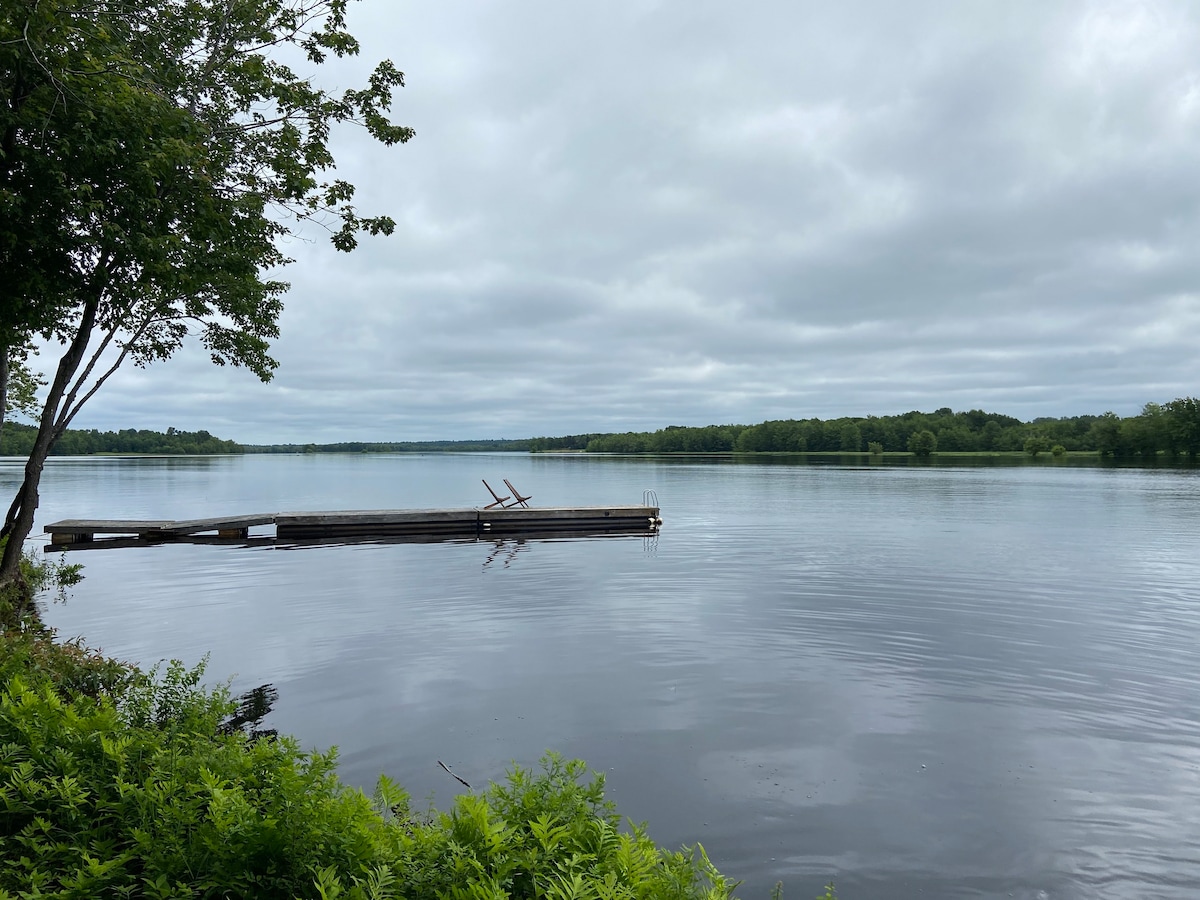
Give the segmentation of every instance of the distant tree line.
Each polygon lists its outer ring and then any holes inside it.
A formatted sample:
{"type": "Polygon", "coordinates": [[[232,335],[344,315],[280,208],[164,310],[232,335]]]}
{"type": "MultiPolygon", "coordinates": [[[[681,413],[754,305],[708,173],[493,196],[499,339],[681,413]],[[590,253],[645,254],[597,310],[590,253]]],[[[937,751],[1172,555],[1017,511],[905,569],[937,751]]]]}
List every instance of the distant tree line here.
{"type": "MultiPolygon", "coordinates": [[[[1153,458],[1161,454],[1194,458],[1200,453],[1200,400],[1188,396],[1164,404],[1148,403],[1139,415],[1121,419],[1114,413],[1056,418],[1038,418],[1026,423],[1013,417],[976,409],[964,412],[943,408],[930,413],[914,411],[894,416],[845,417],[836,419],[773,420],[754,425],[669,426],[657,431],[589,436],[584,449],[594,453],[824,452],[913,452],[923,455],[933,452],[1027,452],[1034,455],[1044,451],[1095,451],[1104,456],[1153,458]]],[[[560,440],[577,441],[577,437],[557,439],[535,438],[530,444],[560,440]]]]}
{"type": "MultiPolygon", "coordinates": [[[[229,454],[242,452],[242,447],[235,442],[218,438],[203,430],[193,432],[179,431],[172,427],[165,432],[128,429],[109,431],[71,429],[65,430],[50,453],[55,456],[106,453],[120,454],[191,455],[229,454]]],[[[29,456],[37,434],[36,426],[8,422],[0,433],[0,456],[29,456]]]]}
{"type": "Polygon", "coordinates": [[[559,451],[586,451],[593,440],[613,436],[605,433],[591,433],[556,437],[536,437],[529,440],[529,449],[534,452],[559,451]]]}
{"type": "Polygon", "coordinates": [[[358,442],[258,445],[243,445],[242,451],[246,453],[271,454],[315,453],[406,453],[429,452],[521,452],[531,450],[531,441],[526,439],[504,440],[423,441],[386,442],[358,442]]]}
{"type": "MultiPolygon", "coordinates": [[[[1189,397],[1162,403],[1148,403],[1137,416],[1122,418],[1113,413],[1022,421],[1014,417],[977,410],[955,412],[947,407],[928,413],[913,411],[899,415],[768,421],[753,425],[670,426],[653,432],[597,433],[509,440],[416,441],[243,445],[211,435],[208,431],[94,430],[66,430],[54,449],[54,455],[84,455],[102,453],[175,454],[290,453],[366,453],[584,451],[595,453],[828,452],[912,452],[922,456],[937,452],[1095,452],[1108,457],[1149,459],[1161,455],[1194,459],[1200,456],[1200,399],[1189,397]]],[[[28,456],[37,432],[36,427],[10,422],[0,432],[0,456],[28,456]]]]}

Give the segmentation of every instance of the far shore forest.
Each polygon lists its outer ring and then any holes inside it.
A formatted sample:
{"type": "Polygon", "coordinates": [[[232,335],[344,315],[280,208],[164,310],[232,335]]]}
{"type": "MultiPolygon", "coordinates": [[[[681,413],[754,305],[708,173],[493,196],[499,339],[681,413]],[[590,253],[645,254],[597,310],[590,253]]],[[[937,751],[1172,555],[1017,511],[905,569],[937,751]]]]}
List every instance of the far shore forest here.
{"type": "MultiPolygon", "coordinates": [[[[1093,453],[1104,457],[1151,460],[1161,457],[1195,459],[1200,452],[1200,400],[1188,396],[1164,404],[1148,403],[1139,415],[1123,418],[1111,413],[1022,421],[1010,416],[978,410],[956,412],[946,407],[930,413],[914,411],[892,416],[880,416],[775,420],[752,425],[669,426],[653,432],[597,433],[510,440],[370,442],[315,444],[244,445],[215,437],[207,431],[189,432],[168,428],[166,432],[128,429],[117,431],[67,430],[54,448],[54,455],[131,454],[165,455],[179,454],[529,451],[533,452],[644,453],[912,453],[923,456],[939,453],[1024,453],[1035,456],[1045,453],[1093,453]]],[[[32,447],[37,428],[9,421],[0,434],[0,456],[27,456],[32,447]]]]}

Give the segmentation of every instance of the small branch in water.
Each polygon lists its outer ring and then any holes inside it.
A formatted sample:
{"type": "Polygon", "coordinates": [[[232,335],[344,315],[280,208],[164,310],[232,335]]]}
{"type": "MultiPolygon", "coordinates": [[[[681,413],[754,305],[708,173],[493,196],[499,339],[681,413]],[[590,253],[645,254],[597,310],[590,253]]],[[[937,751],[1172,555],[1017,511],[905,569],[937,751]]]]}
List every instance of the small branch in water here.
{"type": "Polygon", "coordinates": [[[471,785],[466,781],[451,771],[449,767],[440,760],[438,760],[437,764],[460,783],[469,789],[471,789],[471,785]]]}

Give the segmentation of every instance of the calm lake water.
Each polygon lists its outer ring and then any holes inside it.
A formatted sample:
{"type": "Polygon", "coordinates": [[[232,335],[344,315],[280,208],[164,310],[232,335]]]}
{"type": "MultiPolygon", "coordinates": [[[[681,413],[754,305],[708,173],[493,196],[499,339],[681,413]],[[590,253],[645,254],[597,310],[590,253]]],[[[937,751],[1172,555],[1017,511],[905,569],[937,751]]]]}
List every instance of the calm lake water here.
{"type": "MultiPolygon", "coordinates": [[[[269,547],[172,545],[71,554],[86,565],[86,579],[66,604],[47,606],[50,624],[142,664],[173,657],[193,663],[209,652],[213,679],[232,675],[235,690],[273,682],[281,698],[266,722],[314,747],[339,746],[344,778],[367,788],[385,770],[417,797],[445,805],[458,786],[435,761],[480,784],[553,748],[607,773],[611,798],[667,845],[701,842],[725,874],[745,880],[740,896],[763,899],[778,879],[793,900],[811,897],[832,877],[842,898],[1195,898],[1200,891],[1200,472],[1066,467],[842,467],[511,455],[363,456],[55,460],[48,469],[38,525],[66,517],[173,518],[275,510],[472,506],[484,500],[480,478],[509,478],[539,505],[640,503],[643,489],[656,490],[666,522],[659,538],[269,547]]],[[[19,466],[0,460],[0,485],[10,497],[19,466]]]]}

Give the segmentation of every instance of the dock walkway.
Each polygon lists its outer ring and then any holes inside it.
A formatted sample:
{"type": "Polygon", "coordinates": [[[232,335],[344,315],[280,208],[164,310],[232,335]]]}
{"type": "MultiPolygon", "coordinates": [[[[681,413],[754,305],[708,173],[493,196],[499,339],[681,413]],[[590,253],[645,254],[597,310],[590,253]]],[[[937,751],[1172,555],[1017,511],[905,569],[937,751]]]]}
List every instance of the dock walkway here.
{"type": "Polygon", "coordinates": [[[65,519],[44,526],[52,549],[64,549],[96,541],[97,537],[148,542],[162,542],[207,536],[235,540],[249,537],[249,528],[274,525],[276,539],[363,538],[404,536],[445,537],[467,537],[529,535],[569,532],[576,534],[655,531],[661,523],[658,506],[635,506],[365,510],[267,513],[185,520],[65,519]]]}

